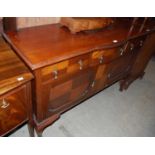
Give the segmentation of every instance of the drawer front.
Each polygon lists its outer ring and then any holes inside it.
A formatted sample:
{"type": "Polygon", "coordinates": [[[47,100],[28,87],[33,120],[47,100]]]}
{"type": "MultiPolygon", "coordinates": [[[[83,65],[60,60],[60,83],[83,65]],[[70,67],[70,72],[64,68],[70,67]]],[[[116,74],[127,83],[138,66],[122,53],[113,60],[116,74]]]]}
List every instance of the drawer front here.
{"type": "Polygon", "coordinates": [[[108,63],[114,60],[115,59],[116,59],[121,56],[125,53],[125,47],[124,45],[122,46],[118,46],[120,47],[108,49],[95,51],[91,54],[91,58],[90,62],[91,66],[93,66],[101,64],[108,63]]]}
{"type": "Polygon", "coordinates": [[[25,105],[26,105],[25,100],[26,102],[26,86],[22,86],[22,87],[10,93],[0,97],[0,135],[3,135],[7,133],[13,129],[18,126],[23,122],[27,120],[27,112],[25,105]]]}
{"type": "Polygon", "coordinates": [[[42,76],[42,81],[45,82],[53,80],[60,79],[62,78],[63,79],[73,75],[80,72],[81,71],[88,68],[89,66],[89,54],[84,55],[80,56],[73,58],[72,58],[68,60],[66,60],[56,64],[43,68],[41,72],[42,76]]]}

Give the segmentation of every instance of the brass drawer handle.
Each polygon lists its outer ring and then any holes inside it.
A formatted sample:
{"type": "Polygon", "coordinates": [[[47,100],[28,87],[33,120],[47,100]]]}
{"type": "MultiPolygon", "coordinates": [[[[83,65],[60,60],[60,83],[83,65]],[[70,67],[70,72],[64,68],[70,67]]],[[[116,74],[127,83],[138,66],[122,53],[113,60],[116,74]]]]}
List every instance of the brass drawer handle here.
{"type": "Polygon", "coordinates": [[[54,79],[58,79],[58,72],[59,71],[55,70],[53,72],[54,75],[54,79]]]}
{"type": "Polygon", "coordinates": [[[100,64],[104,63],[103,62],[103,57],[102,55],[99,59],[100,64]]]}
{"type": "Polygon", "coordinates": [[[134,48],[134,44],[132,42],[130,45],[130,50],[133,50],[134,48]]]}
{"type": "Polygon", "coordinates": [[[7,108],[10,104],[4,99],[3,98],[1,108],[3,109],[7,108]]]}
{"type": "Polygon", "coordinates": [[[78,63],[80,67],[79,68],[81,71],[83,68],[83,64],[82,60],[79,60],[78,63]]]}
{"type": "Polygon", "coordinates": [[[123,48],[120,48],[120,55],[123,55],[124,51],[123,48]]]}

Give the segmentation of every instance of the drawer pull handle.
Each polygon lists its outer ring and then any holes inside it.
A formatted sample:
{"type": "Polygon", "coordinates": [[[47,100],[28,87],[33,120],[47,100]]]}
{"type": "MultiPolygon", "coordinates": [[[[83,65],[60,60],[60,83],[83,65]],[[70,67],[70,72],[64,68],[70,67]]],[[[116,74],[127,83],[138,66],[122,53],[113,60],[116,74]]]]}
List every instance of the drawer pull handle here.
{"type": "Polygon", "coordinates": [[[3,109],[7,108],[10,104],[9,103],[4,100],[6,99],[3,99],[2,102],[1,108],[3,109]]]}
{"type": "Polygon", "coordinates": [[[79,60],[78,63],[80,65],[79,69],[82,70],[83,68],[83,64],[82,60],[79,60]]]}
{"type": "Polygon", "coordinates": [[[134,48],[134,44],[132,42],[130,45],[130,50],[133,50],[134,48]]]}
{"type": "Polygon", "coordinates": [[[140,46],[143,46],[143,40],[140,41],[140,46]]]}
{"type": "Polygon", "coordinates": [[[99,59],[100,64],[104,63],[103,62],[103,57],[102,55],[99,59]]]}
{"type": "Polygon", "coordinates": [[[123,48],[120,48],[120,55],[123,55],[124,51],[123,48]]]}
{"type": "Polygon", "coordinates": [[[58,71],[56,70],[53,71],[54,77],[54,79],[57,79],[58,77],[58,71]]]}

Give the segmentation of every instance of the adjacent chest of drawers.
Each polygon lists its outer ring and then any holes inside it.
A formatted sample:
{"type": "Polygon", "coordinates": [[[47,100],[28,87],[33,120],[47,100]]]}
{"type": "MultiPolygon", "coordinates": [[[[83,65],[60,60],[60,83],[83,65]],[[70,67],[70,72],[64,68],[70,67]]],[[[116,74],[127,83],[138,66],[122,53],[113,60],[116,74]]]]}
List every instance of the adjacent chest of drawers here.
{"type": "Polygon", "coordinates": [[[48,25],[24,29],[17,32],[8,32],[5,36],[8,41],[20,56],[31,69],[35,78],[33,82],[33,93],[34,115],[35,129],[40,136],[44,128],[51,124],[60,117],[61,113],[71,108],[86,99],[107,87],[116,82],[121,80],[121,89],[124,89],[124,82],[123,80],[130,76],[133,69],[133,65],[138,56],[143,53],[142,49],[148,37],[148,36],[145,32],[138,35],[137,37],[135,31],[130,38],[127,38],[129,27],[126,25],[120,24],[113,28],[96,32],[81,33],[74,35],[70,34],[68,30],[64,28],[60,28],[58,24],[53,25],[48,25]]]}
{"type": "Polygon", "coordinates": [[[3,136],[9,133],[21,125],[26,122],[28,122],[29,127],[30,135],[33,136],[32,113],[31,91],[31,81],[33,77],[33,76],[29,71],[22,61],[20,60],[9,46],[4,40],[1,36],[0,39],[0,136],[3,136]]]}

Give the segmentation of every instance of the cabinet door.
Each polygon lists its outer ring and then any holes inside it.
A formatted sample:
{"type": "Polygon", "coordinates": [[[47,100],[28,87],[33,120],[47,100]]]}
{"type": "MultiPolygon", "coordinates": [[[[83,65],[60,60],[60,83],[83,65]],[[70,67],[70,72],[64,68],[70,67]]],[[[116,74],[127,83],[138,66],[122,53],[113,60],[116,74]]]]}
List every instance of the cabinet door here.
{"type": "Polygon", "coordinates": [[[25,102],[27,101],[26,92],[26,86],[23,86],[13,91],[12,92],[2,96],[0,96],[0,134],[1,136],[7,133],[21,124],[27,120],[27,113],[26,104],[25,102]]]}
{"type": "Polygon", "coordinates": [[[115,60],[111,61],[113,62],[103,64],[101,65],[96,66],[96,74],[93,83],[91,84],[91,88],[90,95],[92,95],[103,89],[108,86],[124,77],[128,74],[132,64],[131,64],[133,56],[133,54],[131,53],[126,53],[125,55],[121,56],[115,60]]]}
{"type": "Polygon", "coordinates": [[[128,74],[132,64],[131,64],[133,56],[133,54],[129,53],[112,62],[107,65],[107,84],[109,85],[119,80],[124,77],[128,74]]]}
{"type": "Polygon", "coordinates": [[[135,56],[135,62],[133,64],[130,75],[132,77],[129,77],[135,79],[137,77],[142,75],[149,61],[155,50],[155,33],[152,34],[148,35],[145,41],[143,46],[137,56],[136,58],[135,56]]]}
{"type": "Polygon", "coordinates": [[[108,49],[100,50],[92,52],[91,57],[91,58],[90,62],[92,67],[96,68],[96,74],[95,74],[93,83],[91,85],[90,95],[92,95],[97,92],[108,86],[108,76],[111,74],[114,76],[118,74],[118,67],[120,71],[123,66],[125,67],[124,62],[123,60],[125,56],[123,55],[126,55],[132,52],[126,52],[126,44],[124,45],[123,43],[123,45],[116,47],[108,49]],[[111,69],[111,73],[110,72],[111,69]]]}
{"type": "Polygon", "coordinates": [[[89,91],[90,96],[94,94],[95,93],[96,93],[106,87],[107,83],[107,77],[108,71],[107,64],[101,64],[103,65],[99,65],[95,67],[95,70],[94,79],[90,86],[90,93],[89,91]]]}
{"type": "Polygon", "coordinates": [[[61,79],[60,77],[57,79],[56,79],[49,83],[44,84],[43,87],[43,101],[46,103],[48,103],[48,110],[47,114],[50,112],[54,112],[58,111],[64,107],[74,104],[83,98],[87,95],[89,87],[92,82],[93,78],[93,70],[87,69],[85,70],[83,70],[77,74],[71,75],[72,76],[67,76],[67,78],[61,79]]]}

